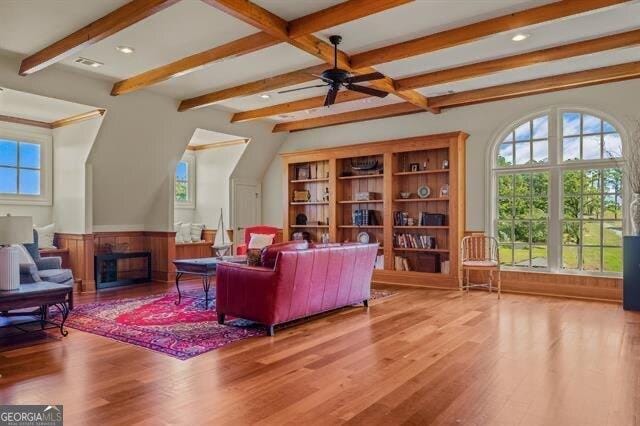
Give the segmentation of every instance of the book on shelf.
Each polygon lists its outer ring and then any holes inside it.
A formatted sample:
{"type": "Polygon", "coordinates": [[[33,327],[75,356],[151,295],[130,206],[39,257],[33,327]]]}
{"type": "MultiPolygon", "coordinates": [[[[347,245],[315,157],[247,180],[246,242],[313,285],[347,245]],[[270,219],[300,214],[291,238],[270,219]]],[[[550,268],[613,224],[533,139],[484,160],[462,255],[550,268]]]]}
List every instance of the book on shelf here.
{"type": "MultiPolygon", "coordinates": [[[[420,212],[418,216],[420,220],[413,220],[414,223],[417,223],[421,226],[445,226],[446,222],[446,214],[424,212],[420,212]]],[[[395,211],[394,214],[394,226],[409,226],[410,221],[410,217],[408,212],[404,211],[395,211]]]]}
{"type": "Polygon", "coordinates": [[[352,212],[352,221],[353,225],[358,226],[376,226],[379,224],[377,212],[376,210],[357,209],[352,212]]]}
{"type": "Polygon", "coordinates": [[[397,271],[411,271],[411,269],[407,258],[402,256],[395,256],[394,259],[394,269],[397,271]]]}
{"type": "Polygon", "coordinates": [[[431,236],[412,233],[401,233],[399,234],[394,234],[393,237],[394,247],[399,248],[426,249],[433,249],[437,248],[436,238],[431,236]]]}

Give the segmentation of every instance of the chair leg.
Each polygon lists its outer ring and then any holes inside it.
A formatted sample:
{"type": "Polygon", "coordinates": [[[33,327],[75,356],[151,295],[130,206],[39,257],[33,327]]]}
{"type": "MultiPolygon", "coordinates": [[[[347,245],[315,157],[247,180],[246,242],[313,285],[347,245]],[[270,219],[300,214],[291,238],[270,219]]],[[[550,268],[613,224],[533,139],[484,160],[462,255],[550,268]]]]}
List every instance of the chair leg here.
{"type": "Polygon", "coordinates": [[[464,269],[462,266],[459,271],[459,290],[462,291],[464,287],[464,269]]]}
{"type": "Polygon", "coordinates": [[[468,269],[465,270],[465,275],[466,284],[465,286],[466,292],[468,295],[470,288],[470,270],[468,269]]]}
{"type": "Polygon", "coordinates": [[[369,306],[369,301],[370,300],[367,299],[363,300],[363,304],[365,308],[368,308],[369,306]]]}
{"type": "Polygon", "coordinates": [[[225,314],[223,313],[217,313],[217,319],[219,324],[224,324],[225,318],[225,314]]]}
{"type": "Polygon", "coordinates": [[[274,336],[275,334],[274,325],[269,325],[267,331],[268,336],[274,336]]]}
{"type": "Polygon", "coordinates": [[[501,297],[501,272],[498,268],[497,272],[497,276],[498,292],[498,299],[502,298],[501,297]]]}
{"type": "Polygon", "coordinates": [[[493,270],[490,270],[489,273],[489,278],[488,276],[489,281],[488,286],[489,284],[489,294],[493,293],[492,292],[493,274],[493,270]]]}

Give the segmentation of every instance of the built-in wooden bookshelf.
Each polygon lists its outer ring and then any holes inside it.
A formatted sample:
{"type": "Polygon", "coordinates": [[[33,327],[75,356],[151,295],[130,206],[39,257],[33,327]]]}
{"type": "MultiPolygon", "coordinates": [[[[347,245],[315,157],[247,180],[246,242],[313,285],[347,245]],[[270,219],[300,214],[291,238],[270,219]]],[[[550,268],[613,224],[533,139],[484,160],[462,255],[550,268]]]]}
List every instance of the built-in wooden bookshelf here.
{"type": "Polygon", "coordinates": [[[384,255],[384,268],[374,271],[374,281],[383,283],[437,287],[457,287],[459,246],[464,233],[465,217],[465,132],[449,133],[283,154],[285,188],[283,237],[291,240],[296,232],[307,232],[312,241],[320,241],[322,234],[328,234],[330,242],[357,242],[361,233],[367,233],[370,242],[380,243],[380,255],[384,255]],[[309,191],[310,200],[294,201],[294,191],[309,191]],[[296,224],[296,218],[303,213],[307,218],[307,224],[296,224]],[[430,189],[428,197],[418,191],[421,186],[430,189]],[[397,270],[406,266],[411,270],[397,270]],[[448,263],[448,272],[442,269],[448,263]]]}

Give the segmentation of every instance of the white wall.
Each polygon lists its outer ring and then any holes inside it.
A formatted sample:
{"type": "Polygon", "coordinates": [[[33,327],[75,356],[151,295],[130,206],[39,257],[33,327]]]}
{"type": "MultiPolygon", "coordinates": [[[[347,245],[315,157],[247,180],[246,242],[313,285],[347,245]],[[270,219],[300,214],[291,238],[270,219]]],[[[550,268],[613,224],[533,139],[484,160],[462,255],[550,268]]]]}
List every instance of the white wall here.
{"type": "Polygon", "coordinates": [[[90,152],[99,130],[104,117],[93,119],[58,128],[53,130],[54,145],[53,156],[53,183],[54,187],[52,217],[56,225],[56,231],[66,233],[86,233],[91,232],[90,223],[87,219],[87,199],[91,199],[91,185],[87,185],[86,163],[90,152]]]}
{"type": "Polygon", "coordinates": [[[116,97],[110,96],[112,81],[94,78],[60,65],[53,66],[27,77],[22,77],[17,74],[21,57],[3,52],[0,56],[0,86],[108,109],[102,125],[88,158],[88,164],[93,180],[91,211],[94,231],[135,229],[172,230],[174,215],[172,189],[175,167],[195,129],[200,128],[249,137],[255,142],[245,152],[239,164],[251,164],[235,169],[240,175],[260,179],[286,135],[271,133],[272,124],[263,122],[230,124],[230,113],[208,108],[181,113],[177,112],[178,101],[146,90],[116,97]]]}
{"type": "MultiPolygon", "coordinates": [[[[470,135],[467,142],[467,230],[484,230],[488,211],[487,199],[489,195],[488,180],[487,150],[497,137],[497,133],[516,120],[525,116],[553,105],[564,106],[577,106],[595,109],[611,115],[628,128],[632,119],[640,115],[640,79],[538,95],[453,109],[434,115],[427,113],[357,123],[292,133],[282,145],[279,152],[289,152],[438,133],[462,130],[470,135]]],[[[280,158],[276,156],[263,177],[263,223],[281,226],[283,216],[282,207],[282,168],[280,158]]]]}
{"type": "Polygon", "coordinates": [[[196,151],[191,154],[195,156],[196,207],[192,209],[175,207],[174,220],[186,223],[203,223],[209,228],[216,228],[221,208],[223,208],[225,224],[230,224],[230,178],[243,153],[251,143],[233,145],[196,151]]]}

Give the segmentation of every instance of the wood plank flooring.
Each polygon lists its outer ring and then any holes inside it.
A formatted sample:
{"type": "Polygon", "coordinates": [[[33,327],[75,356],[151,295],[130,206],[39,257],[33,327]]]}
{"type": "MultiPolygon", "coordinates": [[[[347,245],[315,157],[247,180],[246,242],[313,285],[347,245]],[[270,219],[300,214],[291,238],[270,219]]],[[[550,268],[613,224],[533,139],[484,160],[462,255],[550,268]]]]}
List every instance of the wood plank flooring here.
{"type": "MultiPolygon", "coordinates": [[[[506,294],[501,298],[475,291],[469,295],[438,290],[396,289],[396,295],[372,303],[371,309],[351,308],[291,327],[277,330],[276,336],[248,339],[186,361],[71,329],[67,339],[52,337],[23,347],[0,342],[0,400],[2,404],[63,403],[66,425],[114,424],[141,425],[259,424],[268,425],[334,424],[543,425],[640,425],[640,314],[624,312],[620,305],[506,294]]],[[[78,303],[166,291],[158,284],[79,297],[78,303]]]]}

